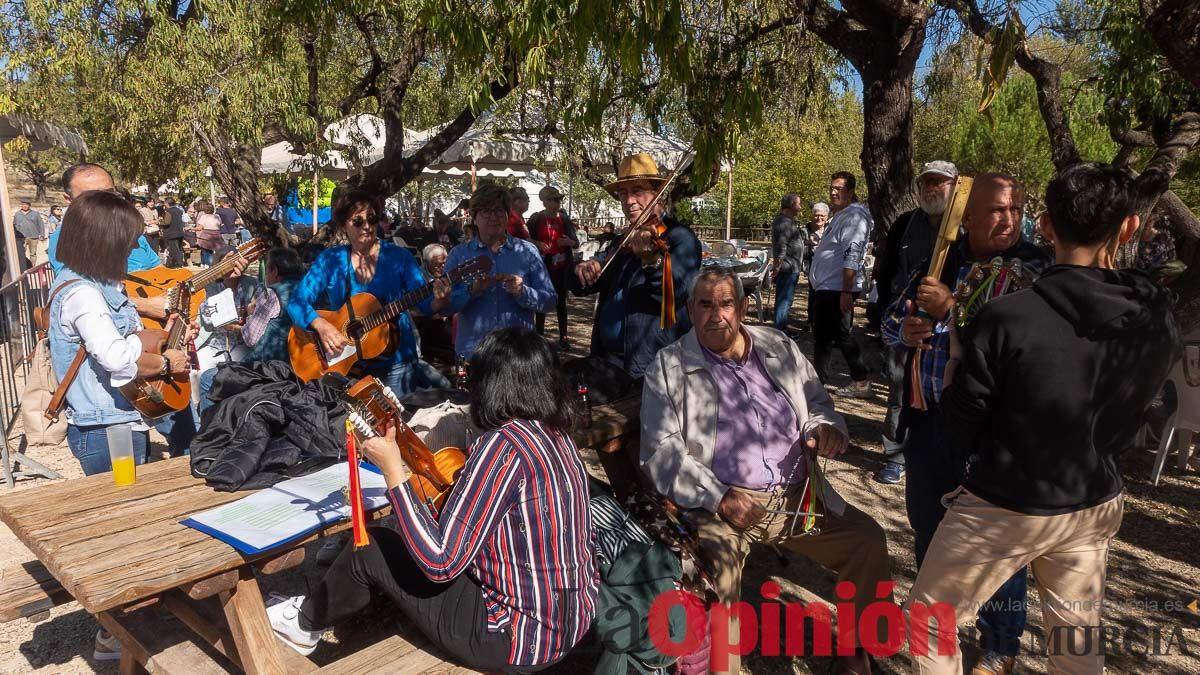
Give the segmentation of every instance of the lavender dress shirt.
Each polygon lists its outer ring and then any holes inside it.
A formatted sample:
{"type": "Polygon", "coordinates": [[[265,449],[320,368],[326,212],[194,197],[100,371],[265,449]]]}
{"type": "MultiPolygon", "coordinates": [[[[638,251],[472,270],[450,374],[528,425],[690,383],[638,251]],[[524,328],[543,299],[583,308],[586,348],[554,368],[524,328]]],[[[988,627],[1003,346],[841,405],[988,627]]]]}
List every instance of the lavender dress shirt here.
{"type": "Polygon", "coordinates": [[[741,364],[722,358],[702,347],[715,381],[719,401],[716,443],[711,467],[717,478],[725,484],[760,491],[803,482],[806,476],[804,439],[793,408],[781,390],[774,384],[753,347],[753,342],[748,332],[742,331],[747,344],[747,352],[741,364]]]}

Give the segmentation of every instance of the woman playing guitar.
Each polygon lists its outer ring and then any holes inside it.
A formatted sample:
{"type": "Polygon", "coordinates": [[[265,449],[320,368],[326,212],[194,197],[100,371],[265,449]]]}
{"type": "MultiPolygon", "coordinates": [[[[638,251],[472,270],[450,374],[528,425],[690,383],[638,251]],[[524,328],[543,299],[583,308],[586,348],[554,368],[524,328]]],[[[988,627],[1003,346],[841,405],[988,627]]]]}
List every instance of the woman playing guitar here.
{"type": "Polygon", "coordinates": [[[374,596],[385,595],[442,650],[468,668],[490,672],[535,672],[559,660],[582,638],[595,614],[599,578],[592,551],[594,534],[588,508],[587,474],[569,435],[573,397],[548,344],[530,329],[510,327],[491,332],[477,347],[470,362],[471,416],[483,433],[477,438],[438,518],[433,517],[412,485],[392,428],[362,445],[367,458],[382,471],[399,526],[368,528],[370,544],[359,550],[348,544],[309,597],[296,596],[267,609],[276,636],[304,655],[313,652],[324,629],[342,622],[368,606],[374,596]]]}
{"type": "Polygon", "coordinates": [[[111,471],[106,431],[111,426],[132,425],[136,464],[145,462],[148,445],[148,429],[141,415],[117,389],[139,378],[168,377],[189,372],[188,356],[180,350],[165,350],[161,355],[147,352],[136,333],[142,330],[142,321],[120,282],[126,274],[127,258],[144,230],[144,221],[134,206],[112,191],[89,191],[73,199],[62,226],[56,254],[64,266],[55,283],[50,302],[49,339],[52,364],[61,383],[82,345],[86,357],[67,393],[68,444],[87,475],[111,471]]]}
{"type": "MultiPolygon", "coordinates": [[[[320,254],[291,296],[287,309],[295,325],[307,328],[317,333],[327,359],[335,358],[348,348],[356,348],[354,342],[337,327],[317,314],[316,309],[339,309],[355,294],[370,293],[382,303],[387,303],[422,287],[425,283],[420,267],[409,251],[378,239],[377,226],[383,216],[382,203],[378,198],[362,191],[350,191],[339,198],[333,210],[333,219],[328,227],[339,228],[350,244],[329,248],[320,254]]],[[[423,386],[449,386],[447,382],[426,382],[428,369],[416,368],[418,356],[412,323],[407,313],[401,313],[395,321],[396,333],[395,349],[392,354],[359,363],[366,373],[376,376],[397,395],[401,396],[423,386]]],[[[450,284],[442,282],[434,286],[434,295],[419,306],[428,315],[440,311],[449,301],[450,284]]]]}

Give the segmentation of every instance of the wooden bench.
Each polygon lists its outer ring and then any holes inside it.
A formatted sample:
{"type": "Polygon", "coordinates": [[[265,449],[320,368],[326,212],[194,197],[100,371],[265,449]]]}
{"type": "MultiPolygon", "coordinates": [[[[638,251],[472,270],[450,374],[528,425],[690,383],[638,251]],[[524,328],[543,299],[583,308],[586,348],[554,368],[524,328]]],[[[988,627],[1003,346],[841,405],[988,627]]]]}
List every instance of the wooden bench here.
{"type": "Polygon", "coordinates": [[[40,561],[34,560],[11,566],[0,571],[0,623],[25,618],[35,622],[47,619],[51,608],[71,601],[72,597],[59,583],[40,561]]]}
{"type": "MultiPolygon", "coordinates": [[[[123,647],[121,673],[143,671],[154,674],[225,675],[242,673],[236,653],[232,648],[232,635],[212,629],[221,611],[217,600],[192,606],[193,615],[186,621],[179,617],[180,605],[168,597],[162,603],[126,613],[112,612],[100,614],[101,624],[121,640],[123,647]],[[195,631],[197,623],[207,624],[209,629],[195,631]]],[[[352,675],[399,672],[428,674],[439,673],[465,674],[475,672],[447,661],[422,637],[411,641],[399,635],[391,635],[377,643],[321,667],[290,649],[280,649],[282,664],[288,674],[319,673],[327,675],[352,675]]]]}

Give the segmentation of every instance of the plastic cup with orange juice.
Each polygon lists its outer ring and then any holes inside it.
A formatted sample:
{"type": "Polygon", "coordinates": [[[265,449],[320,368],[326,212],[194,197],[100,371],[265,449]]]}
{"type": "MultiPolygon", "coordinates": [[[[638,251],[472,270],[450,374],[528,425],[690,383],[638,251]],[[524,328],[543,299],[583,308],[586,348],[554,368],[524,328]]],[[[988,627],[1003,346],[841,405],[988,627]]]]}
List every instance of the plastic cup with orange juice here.
{"type": "Polygon", "coordinates": [[[128,424],[118,424],[107,427],[106,432],[114,481],[117,486],[126,486],[134,484],[136,477],[136,464],[133,451],[132,434],[132,427],[128,424]]]}

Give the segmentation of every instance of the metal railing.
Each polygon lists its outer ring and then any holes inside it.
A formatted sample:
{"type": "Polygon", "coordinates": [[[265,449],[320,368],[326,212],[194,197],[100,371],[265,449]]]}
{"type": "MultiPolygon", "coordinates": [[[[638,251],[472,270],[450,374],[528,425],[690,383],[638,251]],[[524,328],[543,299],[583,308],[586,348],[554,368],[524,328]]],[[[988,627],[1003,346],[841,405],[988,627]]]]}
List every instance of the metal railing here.
{"type": "Polygon", "coordinates": [[[24,446],[23,435],[15,451],[8,446],[17,420],[21,399],[37,337],[32,310],[45,304],[54,278],[54,272],[47,262],[24,271],[20,277],[0,288],[0,425],[4,430],[4,442],[0,449],[0,464],[7,486],[13,488],[14,478],[27,475],[58,476],[23,455],[24,446]],[[13,461],[24,467],[27,471],[13,471],[13,461]]]}

